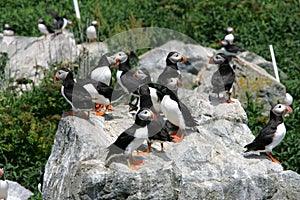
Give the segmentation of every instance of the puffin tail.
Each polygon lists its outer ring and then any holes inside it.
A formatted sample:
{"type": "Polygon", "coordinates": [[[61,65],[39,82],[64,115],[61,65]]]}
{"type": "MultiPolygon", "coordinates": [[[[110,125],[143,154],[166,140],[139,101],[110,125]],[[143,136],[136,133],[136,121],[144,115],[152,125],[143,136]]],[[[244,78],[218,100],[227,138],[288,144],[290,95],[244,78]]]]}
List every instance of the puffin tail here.
{"type": "Polygon", "coordinates": [[[244,148],[248,148],[244,151],[244,153],[252,151],[253,151],[257,150],[253,147],[255,147],[254,143],[250,143],[246,145],[245,144],[244,148]]]}
{"type": "Polygon", "coordinates": [[[114,144],[112,144],[108,147],[106,148],[108,149],[106,149],[108,153],[107,154],[105,161],[106,162],[106,166],[108,166],[110,162],[109,161],[112,156],[116,154],[119,154],[123,152],[123,150],[114,144]]]}

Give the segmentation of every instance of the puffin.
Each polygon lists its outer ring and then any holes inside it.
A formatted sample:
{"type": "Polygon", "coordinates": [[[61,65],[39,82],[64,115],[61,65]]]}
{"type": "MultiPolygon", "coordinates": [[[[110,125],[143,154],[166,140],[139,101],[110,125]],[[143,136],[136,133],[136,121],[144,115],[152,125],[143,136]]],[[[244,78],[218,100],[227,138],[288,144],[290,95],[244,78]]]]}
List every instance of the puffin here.
{"type": "MultiPolygon", "coordinates": [[[[133,92],[141,85],[148,82],[149,79],[146,74],[146,76],[142,76],[137,73],[140,73],[133,70],[131,70],[131,69],[129,56],[124,52],[119,52],[115,54],[115,66],[119,66],[117,71],[116,76],[117,81],[124,91],[125,93],[130,94],[133,92]]],[[[140,71],[144,74],[146,72],[144,71],[140,71]]]]}
{"type": "Polygon", "coordinates": [[[234,28],[230,27],[227,27],[226,30],[226,34],[223,39],[224,40],[229,41],[227,42],[231,45],[235,43],[233,42],[240,41],[240,38],[237,37],[233,35],[234,31],[235,31],[234,28]]]}
{"type": "MultiPolygon", "coordinates": [[[[186,63],[187,62],[187,58],[182,54],[174,51],[172,51],[168,53],[166,60],[166,66],[163,71],[159,76],[157,80],[157,83],[162,85],[166,85],[166,82],[169,81],[170,78],[177,78],[179,83],[179,87],[183,86],[182,85],[182,76],[178,68],[177,64],[178,62],[182,62],[186,63]]],[[[177,90],[173,90],[176,94],[177,94],[177,90]]]]}
{"type": "Polygon", "coordinates": [[[96,26],[100,25],[99,24],[99,22],[95,20],[93,20],[90,24],[90,25],[86,30],[86,34],[89,41],[93,41],[96,42],[97,36],[96,30],[96,26]]]}
{"type": "Polygon", "coordinates": [[[72,107],[72,111],[71,112],[67,112],[67,114],[73,115],[78,115],[83,112],[85,113],[81,116],[88,119],[90,113],[89,113],[95,106],[93,102],[92,103],[92,98],[89,92],[83,87],[77,84],[76,83],[76,79],[74,79],[73,73],[69,70],[65,68],[61,68],[63,69],[58,70],[54,76],[53,78],[53,82],[55,83],[59,80],[63,80],[63,84],[61,87],[61,94],[72,107]],[[87,116],[85,112],[89,112],[87,116]]]}
{"type": "Polygon", "coordinates": [[[4,179],[4,169],[2,168],[0,168],[0,199],[2,199],[6,200],[8,196],[8,190],[9,186],[8,182],[4,179]]]}
{"type": "Polygon", "coordinates": [[[149,135],[149,125],[151,121],[156,120],[157,120],[157,118],[154,112],[147,108],[141,108],[138,112],[136,116],[135,123],[129,128],[123,132],[121,134],[116,140],[115,142],[108,147],[107,146],[108,153],[106,159],[106,166],[108,166],[109,161],[112,157],[113,155],[118,154],[124,153],[127,159],[127,161],[128,167],[134,170],[138,170],[139,169],[136,165],[141,165],[145,162],[142,160],[136,160],[132,154],[134,150],[135,150],[140,146],[142,145],[144,141],[148,139],[149,135]]]}
{"type": "Polygon", "coordinates": [[[44,175],[45,171],[44,168],[40,170],[40,174],[38,186],[38,190],[42,195],[43,191],[43,187],[44,175]]]}
{"type": "MultiPolygon", "coordinates": [[[[95,108],[95,103],[100,104],[105,106],[105,111],[100,112],[96,109],[96,115],[101,116],[107,111],[107,106],[109,106],[111,97],[113,90],[111,87],[101,82],[96,81],[91,79],[74,79],[73,73],[69,70],[64,68],[59,70],[58,70],[56,74],[53,79],[55,83],[57,80],[63,80],[63,85],[61,89],[62,94],[64,97],[72,107],[72,109],[75,113],[82,110],[90,111],[95,108]]],[[[67,114],[72,114],[71,112],[67,114]]]]}
{"type": "Polygon", "coordinates": [[[230,41],[225,40],[221,40],[219,43],[219,44],[221,47],[221,49],[216,52],[221,53],[223,53],[227,55],[231,55],[233,56],[239,53],[246,51],[246,50],[234,44],[230,44],[230,41]]]}
{"type": "Polygon", "coordinates": [[[15,29],[10,26],[10,25],[6,23],[5,25],[4,23],[4,27],[3,34],[5,36],[13,36],[15,33],[15,29]]]}
{"type": "Polygon", "coordinates": [[[40,32],[44,34],[44,38],[46,38],[47,35],[54,33],[54,31],[51,26],[47,25],[43,19],[41,17],[38,21],[38,28],[40,32]]]}
{"type": "Polygon", "coordinates": [[[198,125],[196,121],[191,114],[188,108],[184,103],[180,101],[176,94],[166,86],[155,83],[149,83],[148,86],[150,90],[150,94],[152,102],[153,102],[153,106],[158,113],[162,112],[166,119],[171,123],[173,127],[178,127],[177,131],[170,134],[173,139],[173,142],[181,142],[185,134],[186,126],[190,127],[194,127],[198,125]]]}
{"type": "Polygon", "coordinates": [[[55,33],[58,34],[63,33],[63,32],[67,26],[68,25],[72,26],[74,25],[72,21],[68,19],[66,14],[63,16],[59,16],[56,11],[50,9],[46,9],[45,11],[52,16],[54,24],[53,22],[53,24],[54,30],[55,28],[55,33]]]}
{"type": "Polygon", "coordinates": [[[88,76],[90,78],[97,81],[100,81],[110,86],[112,85],[112,77],[111,66],[115,64],[115,60],[114,56],[110,56],[110,53],[105,53],[107,54],[102,55],[99,61],[97,66],[93,69],[91,71],[88,76]]]}
{"type": "Polygon", "coordinates": [[[155,141],[160,143],[161,148],[160,152],[164,152],[164,148],[163,143],[166,142],[173,142],[173,138],[170,136],[166,122],[163,118],[156,110],[153,105],[151,98],[150,90],[148,85],[144,84],[139,87],[136,93],[139,95],[138,109],[137,112],[141,107],[150,109],[157,116],[157,120],[153,121],[149,124],[149,136],[147,140],[147,142],[148,146],[146,151],[142,152],[138,152],[138,154],[149,154],[150,152],[152,143],[155,141]]]}
{"type": "Polygon", "coordinates": [[[209,61],[210,64],[218,64],[218,69],[213,75],[211,79],[211,83],[213,87],[213,93],[217,93],[219,98],[219,93],[225,90],[229,98],[225,101],[228,103],[234,103],[234,102],[231,98],[231,94],[233,89],[233,85],[236,76],[233,68],[229,63],[231,58],[223,53],[219,53],[214,56],[211,57],[209,61]]]}
{"type": "Polygon", "coordinates": [[[247,148],[246,152],[254,151],[259,152],[266,152],[267,156],[274,162],[280,164],[280,162],[273,157],[272,154],[272,150],[282,141],[285,136],[286,132],[286,128],[284,124],[283,118],[282,116],[286,114],[290,114],[293,111],[291,107],[287,105],[281,104],[277,104],[271,109],[270,113],[270,117],[269,121],[266,126],[262,129],[253,141],[245,146],[244,148],[247,148]]]}

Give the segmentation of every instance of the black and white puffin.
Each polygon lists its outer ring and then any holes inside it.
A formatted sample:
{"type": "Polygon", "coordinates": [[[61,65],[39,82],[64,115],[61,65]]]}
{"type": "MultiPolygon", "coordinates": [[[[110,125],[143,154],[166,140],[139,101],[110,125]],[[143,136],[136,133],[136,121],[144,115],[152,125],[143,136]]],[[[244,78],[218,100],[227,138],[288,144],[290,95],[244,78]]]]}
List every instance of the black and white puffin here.
{"type": "Polygon", "coordinates": [[[38,186],[38,189],[41,194],[43,193],[43,189],[44,175],[45,171],[44,168],[40,170],[40,174],[38,186]]]}
{"type": "Polygon", "coordinates": [[[119,52],[115,54],[115,58],[116,62],[115,66],[118,66],[118,71],[117,69],[116,77],[117,81],[119,84],[127,94],[129,94],[133,92],[141,85],[147,83],[149,79],[148,79],[147,75],[146,77],[138,76],[136,71],[132,70],[131,69],[129,56],[124,52],[119,52]]]}
{"type": "MultiPolygon", "coordinates": [[[[95,108],[95,103],[97,104],[104,105],[105,107],[110,105],[110,101],[113,90],[112,88],[101,82],[96,81],[91,79],[74,79],[73,73],[67,69],[59,69],[53,79],[55,83],[57,79],[63,80],[63,85],[61,89],[62,94],[71,106],[76,115],[76,110],[84,110],[89,111],[95,108]]],[[[96,111],[96,115],[104,115],[107,109],[101,112],[96,111]]]]}
{"type": "Polygon", "coordinates": [[[67,114],[73,114],[77,115],[82,113],[82,112],[88,112],[88,116],[84,113],[83,117],[87,118],[89,117],[89,113],[95,106],[93,102],[92,103],[92,98],[88,91],[83,87],[77,84],[74,78],[73,73],[69,70],[64,68],[57,71],[53,78],[53,82],[58,82],[56,81],[61,80],[63,81],[63,85],[61,87],[61,91],[62,95],[66,100],[72,107],[72,112],[67,112],[67,114]]]}
{"type": "Polygon", "coordinates": [[[171,137],[172,137],[174,142],[181,142],[184,136],[185,132],[186,126],[191,127],[197,126],[197,122],[195,121],[186,105],[180,101],[174,92],[167,87],[166,86],[154,83],[150,83],[148,84],[150,91],[151,99],[153,103],[153,107],[155,108],[157,112],[162,112],[168,121],[178,128],[176,133],[171,133],[171,137]]]}
{"type": "Polygon", "coordinates": [[[6,23],[7,24],[4,24],[3,30],[4,28],[3,33],[3,35],[6,36],[13,36],[15,33],[15,29],[10,26],[10,25],[6,23]]]}
{"type": "Polygon", "coordinates": [[[240,41],[240,38],[237,37],[233,35],[234,31],[235,31],[234,28],[230,27],[227,27],[226,30],[226,34],[223,39],[224,40],[229,41],[227,42],[231,45],[235,43],[234,42],[240,41]]]}
{"type": "MultiPolygon", "coordinates": [[[[178,68],[177,63],[180,62],[187,62],[187,58],[182,54],[177,52],[173,52],[173,51],[168,53],[166,60],[166,66],[163,71],[159,76],[157,80],[157,83],[161,85],[166,85],[170,78],[177,78],[179,87],[183,86],[182,85],[182,76],[180,71],[178,68]]],[[[174,91],[177,95],[177,90],[175,90],[174,91]]]]}
{"type": "Polygon", "coordinates": [[[273,157],[272,154],[272,150],[282,141],[285,136],[286,132],[286,128],[284,124],[283,118],[282,116],[286,114],[290,114],[292,112],[292,108],[289,106],[281,104],[278,104],[272,108],[270,112],[270,119],[266,126],[262,129],[254,140],[254,141],[249,144],[248,144],[243,148],[247,148],[248,149],[244,152],[254,151],[261,152],[266,152],[267,156],[274,162],[280,164],[280,162],[273,157]]]}
{"type": "Polygon", "coordinates": [[[4,179],[4,169],[2,168],[0,168],[0,199],[2,199],[6,200],[8,196],[8,190],[9,186],[8,182],[4,179]]]}
{"type": "Polygon", "coordinates": [[[246,51],[246,50],[234,44],[231,44],[229,41],[225,40],[221,40],[219,43],[219,44],[221,47],[221,49],[216,52],[221,53],[222,53],[226,55],[231,55],[233,56],[239,53],[246,51]]]}
{"type": "Polygon", "coordinates": [[[141,160],[137,160],[133,157],[132,153],[149,137],[149,126],[150,122],[157,119],[156,115],[149,109],[147,108],[141,108],[138,112],[136,116],[135,123],[129,128],[123,132],[121,134],[114,143],[110,145],[107,149],[108,149],[108,153],[106,159],[107,163],[105,164],[107,165],[112,156],[116,154],[124,153],[127,159],[127,163],[130,168],[134,170],[136,170],[139,168],[135,165],[141,165],[145,161],[141,160]]]}
{"type": "Polygon", "coordinates": [[[46,36],[52,33],[54,33],[54,31],[51,26],[47,25],[43,19],[41,17],[38,21],[38,28],[41,33],[43,33],[45,39],[46,37],[46,36]]]}
{"type": "Polygon", "coordinates": [[[110,53],[105,53],[107,54],[102,55],[99,61],[97,66],[92,70],[91,71],[88,76],[90,78],[97,81],[100,81],[110,86],[111,86],[112,82],[112,77],[111,66],[115,64],[115,60],[114,56],[110,56],[110,53]]]}
{"type": "Polygon", "coordinates": [[[87,38],[89,41],[93,41],[95,42],[97,41],[97,37],[96,26],[100,25],[99,24],[99,22],[95,20],[93,20],[90,24],[90,25],[91,26],[87,27],[86,32],[87,38]]]}
{"type": "Polygon", "coordinates": [[[213,93],[217,93],[219,97],[220,92],[226,91],[228,98],[226,101],[228,103],[232,103],[235,101],[231,100],[231,95],[233,88],[233,84],[235,80],[235,72],[233,68],[229,63],[231,58],[222,53],[218,53],[210,58],[209,63],[212,64],[218,64],[218,69],[213,75],[211,81],[211,83],[213,87],[213,93]]]}
{"type": "Polygon", "coordinates": [[[148,145],[147,150],[144,152],[138,152],[138,154],[146,154],[150,153],[152,143],[155,141],[159,142],[161,145],[161,150],[159,151],[163,152],[164,149],[163,144],[165,142],[172,142],[173,140],[168,131],[165,120],[163,118],[157,111],[154,107],[153,104],[151,97],[149,86],[146,83],[138,88],[137,92],[136,92],[139,96],[138,110],[137,111],[141,108],[148,108],[153,112],[154,112],[157,117],[157,120],[153,121],[149,124],[149,136],[147,141],[148,145]]]}
{"type": "Polygon", "coordinates": [[[63,33],[64,30],[66,29],[67,25],[73,26],[73,22],[72,21],[68,19],[66,14],[63,16],[62,17],[58,15],[56,11],[50,9],[46,9],[45,11],[52,16],[53,20],[53,26],[55,30],[56,34],[63,33]]]}

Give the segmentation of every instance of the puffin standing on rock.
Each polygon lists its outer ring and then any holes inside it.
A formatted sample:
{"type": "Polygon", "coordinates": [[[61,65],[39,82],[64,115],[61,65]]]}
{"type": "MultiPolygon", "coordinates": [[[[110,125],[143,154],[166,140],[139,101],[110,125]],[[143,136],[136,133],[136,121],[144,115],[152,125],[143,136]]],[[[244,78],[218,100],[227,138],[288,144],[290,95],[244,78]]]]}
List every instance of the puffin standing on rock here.
{"type": "Polygon", "coordinates": [[[244,152],[254,151],[261,152],[266,152],[267,156],[274,162],[280,164],[280,162],[273,157],[271,153],[272,153],[272,149],[276,147],[283,139],[285,137],[286,131],[282,115],[289,114],[292,112],[292,108],[289,106],[281,104],[278,104],[272,108],[270,112],[270,119],[267,125],[260,131],[258,135],[254,140],[254,141],[249,144],[248,144],[243,148],[247,148],[248,149],[244,152]]]}
{"type": "Polygon", "coordinates": [[[133,157],[132,153],[149,137],[149,125],[153,120],[157,120],[157,118],[154,112],[147,108],[141,108],[138,112],[136,116],[135,122],[131,127],[126,130],[118,137],[116,141],[107,148],[108,149],[108,153],[106,159],[107,163],[105,164],[107,165],[112,156],[116,154],[124,153],[127,159],[127,163],[130,168],[134,170],[136,170],[139,168],[135,165],[142,165],[144,161],[142,160],[137,160],[133,157]]]}
{"type": "Polygon", "coordinates": [[[95,20],[93,20],[88,28],[87,27],[86,33],[88,40],[91,40],[95,42],[97,41],[97,39],[96,26],[100,25],[99,24],[99,22],[95,20]]]}
{"type": "Polygon", "coordinates": [[[46,24],[45,22],[42,18],[38,20],[38,28],[40,32],[44,34],[44,38],[46,38],[46,36],[52,33],[54,33],[54,31],[51,26],[47,25],[46,24]]]}
{"type": "Polygon", "coordinates": [[[4,27],[3,34],[5,36],[14,36],[15,32],[15,29],[10,26],[10,25],[6,23],[5,25],[4,23],[4,27]]]}
{"type": "MultiPolygon", "coordinates": [[[[62,94],[64,97],[72,107],[72,109],[75,114],[81,110],[86,111],[90,111],[95,108],[95,103],[100,104],[106,106],[106,109],[102,112],[96,112],[96,115],[100,116],[106,113],[107,108],[110,104],[111,94],[112,96],[113,89],[105,84],[104,83],[89,79],[74,79],[73,74],[70,70],[66,69],[60,69],[56,74],[53,79],[54,83],[58,80],[63,80],[63,85],[61,89],[62,94]]],[[[72,112],[67,114],[73,114],[72,112]]]]}
{"type": "Polygon", "coordinates": [[[69,25],[73,26],[73,22],[67,19],[67,15],[66,14],[63,16],[62,17],[58,15],[56,11],[50,9],[46,9],[45,11],[52,16],[53,20],[53,24],[55,31],[56,34],[64,33],[63,32],[67,26],[68,25],[69,25]]]}
{"type": "Polygon", "coordinates": [[[213,75],[211,81],[211,83],[213,87],[213,93],[217,93],[219,98],[219,93],[225,90],[229,98],[225,101],[228,103],[235,103],[233,102],[235,101],[231,100],[231,95],[233,88],[233,84],[235,80],[235,72],[233,68],[230,64],[230,57],[222,53],[218,53],[217,55],[211,57],[209,61],[210,64],[218,64],[218,69],[213,75]]]}
{"type": "MultiPolygon", "coordinates": [[[[182,62],[186,63],[187,62],[187,58],[182,54],[177,52],[169,52],[166,59],[166,66],[163,71],[159,76],[157,80],[157,83],[161,85],[166,85],[169,80],[173,78],[176,78],[178,81],[178,87],[182,87],[182,77],[181,73],[178,68],[177,64],[178,62],[182,62]]],[[[172,88],[172,90],[176,95],[177,93],[177,87],[174,91],[172,88]]]]}
{"type": "Polygon", "coordinates": [[[7,199],[8,195],[8,191],[9,185],[7,181],[5,180],[4,179],[4,169],[2,168],[0,168],[0,199],[8,200],[7,199]]]}

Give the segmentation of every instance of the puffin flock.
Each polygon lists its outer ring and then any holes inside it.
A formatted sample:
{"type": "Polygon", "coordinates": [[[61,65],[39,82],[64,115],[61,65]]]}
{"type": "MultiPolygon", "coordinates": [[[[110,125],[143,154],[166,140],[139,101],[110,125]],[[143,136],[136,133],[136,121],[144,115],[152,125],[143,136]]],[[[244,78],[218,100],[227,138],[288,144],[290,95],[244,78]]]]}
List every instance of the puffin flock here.
{"type": "MultiPolygon", "coordinates": [[[[163,146],[164,142],[182,142],[186,133],[186,127],[192,128],[198,126],[197,122],[193,117],[188,107],[181,101],[177,95],[177,91],[182,85],[182,76],[177,64],[188,62],[187,57],[180,52],[170,51],[166,56],[165,68],[158,77],[156,81],[153,81],[148,71],[143,68],[135,70],[131,67],[130,56],[122,51],[113,54],[109,53],[102,56],[99,61],[98,66],[93,69],[85,79],[81,79],[75,78],[73,74],[69,69],[63,68],[58,70],[53,78],[54,82],[62,80],[61,92],[66,101],[72,106],[72,111],[66,113],[85,118],[90,118],[90,112],[94,112],[98,116],[106,115],[107,111],[113,112],[112,102],[120,101],[121,97],[128,97],[129,111],[133,116],[135,120],[131,127],[123,131],[115,141],[114,143],[107,147],[106,166],[109,167],[115,156],[124,153],[129,168],[137,170],[139,165],[143,164],[144,160],[138,160],[133,156],[133,152],[147,140],[148,147],[145,152],[137,152],[137,154],[146,154],[150,153],[152,143],[155,141],[161,143],[161,151],[165,150],[163,146]],[[116,91],[112,87],[112,68],[117,68],[116,76],[115,78],[121,89],[116,91]]],[[[212,94],[217,94],[216,100],[229,104],[236,102],[231,98],[235,76],[236,67],[231,64],[232,58],[236,57],[237,53],[245,51],[233,43],[239,39],[233,35],[233,28],[228,28],[224,39],[220,42],[221,48],[217,53],[210,58],[209,63],[218,65],[218,68],[214,73],[211,79],[212,91],[209,97],[212,102],[214,100],[212,94]],[[219,93],[226,92],[226,98],[220,97],[219,93]]],[[[277,104],[271,109],[269,123],[263,128],[255,139],[249,144],[245,145],[246,151],[266,152],[267,156],[274,162],[279,163],[272,155],[272,151],[284,138],[286,130],[283,120],[283,116],[289,114],[293,111],[289,105],[281,104],[277,104]]]]}
{"type": "MultiPolygon", "coordinates": [[[[114,110],[112,103],[119,101],[123,97],[128,97],[129,111],[133,116],[135,120],[132,126],[122,132],[115,141],[111,145],[107,147],[106,166],[108,167],[116,155],[124,154],[127,160],[128,167],[134,170],[139,169],[138,165],[142,165],[145,161],[135,159],[132,153],[146,141],[148,145],[146,152],[136,152],[139,154],[150,154],[152,143],[156,141],[161,144],[161,151],[165,150],[163,146],[164,142],[182,142],[186,133],[186,127],[192,128],[198,125],[187,106],[181,101],[177,95],[178,88],[182,87],[182,76],[177,64],[181,62],[188,63],[187,57],[179,52],[171,51],[166,55],[166,64],[164,69],[156,81],[153,81],[147,69],[141,68],[134,71],[130,64],[130,60],[133,52],[129,55],[121,51],[120,52],[104,54],[100,59],[98,65],[90,71],[87,77],[83,79],[75,78],[71,70],[64,68],[58,69],[53,78],[53,82],[62,81],[61,94],[73,109],[65,114],[73,115],[88,119],[91,112],[98,116],[103,116],[114,110]],[[113,88],[112,68],[117,68],[116,78],[114,77],[121,89],[119,90],[113,88]]],[[[210,94],[217,94],[216,100],[229,104],[235,103],[231,98],[233,87],[235,80],[235,66],[231,64],[231,60],[239,53],[246,50],[234,44],[241,39],[234,36],[234,29],[228,26],[225,36],[219,43],[221,47],[209,60],[209,64],[215,64],[219,67],[214,73],[211,79],[212,90],[210,94]],[[220,98],[219,94],[225,92],[227,97],[220,98]]],[[[283,104],[276,104],[270,111],[270,119],[266,126],[262,129],[254,140],[245,146],[247,152],[265,152],[270,159],[276,163],[281,163],[272,156],[272,151],[283,139],[286,133],[283,117],[292,112],[290,96],[283,104]]],[[[63,32],[67,25],[74,25],[71,21],[67,19],[67,15],[59,16],[55,11],[48,9],[45,11],[53,17],[53,26],[48,26],[42,18],[38,20],[38,28],[45,38],[51,34],[57,35],[63,32]]],[[[89,41],[97,41],[96,26],[99,25],[98,21],[91,21],[90,26],[86,29],[86,34],[89,41]]],[[[15,30],[6,23],[4,27],[3,35],[8,36],[14,35],[15,30]]],[[[2,179],[0,185],[0,198],[5,196],[8,186],[2,179]]],[[[41,174],[39,189],[42,193],[42,191],[44,169],[41,174]]],[[[3,177],[3,169],[0,169],[0,177],[3,177]]],[[[213,95],[208,96],[212,102],[213,95]]]]}

